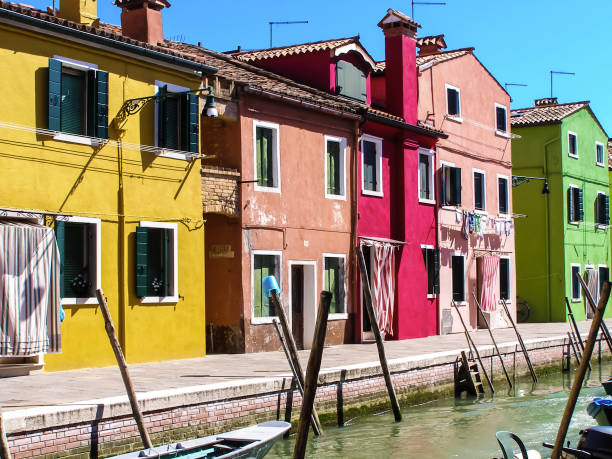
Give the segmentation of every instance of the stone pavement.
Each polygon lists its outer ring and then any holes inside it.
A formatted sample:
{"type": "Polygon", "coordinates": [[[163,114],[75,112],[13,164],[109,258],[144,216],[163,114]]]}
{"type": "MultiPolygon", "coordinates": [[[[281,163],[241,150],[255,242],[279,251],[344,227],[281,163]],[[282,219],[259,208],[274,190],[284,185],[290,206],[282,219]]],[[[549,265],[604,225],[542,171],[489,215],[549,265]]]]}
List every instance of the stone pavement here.
{"type": "MultiPolygon", "coordinates": [[[[176,389],[249,379],[266,378],[289,373],[284,353],[280,351],[254,354],[210,355],[202,358],[130,365],[129,369],[136,392],[141,392],[176,389]]],[[[27,408],[72,404],[95,399],[126,395],[117,366],[105,368],[75,370],[0,379],[0,408],[5,411],[27,408]]],[[[466,348],[465,335],[461,333],[401,341],[390,341],[385,344],[388,360],[452,351],[466,348]]],[[[325,348],[323,357],[322,370],[379,361],[376,346],[372,343],[334,346],[325,348]]],[[[569,323],[549,323],[545,324],[520,324],[519,329],[525,341],[568,335],[569,323]]],[[[497,344],[516,342],[513,328],[493,330],[497,344]]],[[[478,346],[492,345],[487,330],[480,330],[471,334],[478,346]]],[[[580,322],[579,327],[582,333],[587,333],[591,322],[580,322]]],[[[300,357],[306,367],[309,351],[300,351],[300,357]]],[[[605,322],[612,328],[612,318],[605,322]]]]}

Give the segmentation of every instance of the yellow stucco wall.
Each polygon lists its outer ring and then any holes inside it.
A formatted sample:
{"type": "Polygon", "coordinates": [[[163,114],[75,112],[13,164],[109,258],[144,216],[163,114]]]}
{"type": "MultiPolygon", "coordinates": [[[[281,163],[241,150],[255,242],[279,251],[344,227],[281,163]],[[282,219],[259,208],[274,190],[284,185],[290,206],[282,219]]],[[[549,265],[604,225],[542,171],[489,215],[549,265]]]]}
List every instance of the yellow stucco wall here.
{"type": "MultiPolygon", "coordinates": [[[[203,356],[205,352],[204,280],[204,226],[201,201],[200,160],[188,161],[164,158],[136,149],[105,145],[97,151],[94,147],[56,141],[50,137],[0,125],[0,170],[3,176],[0,191],[0,207],[28,210],[41,210],[71,215],[101,218],[101,282],[128,362],[132,363],[203,356]],[[134,274],[134,249],[135,229],[141,220],[178,223],[178,303],[142,304],[135,295],[134,274]]],[[[130,60],[119,55],[73,45],[67,42],[1,26],[0,31],[0,87],[4,88],[0,111],[0,123],[12,123],[31,128],[48,128],[48,59],[55,55],[99,65],[99,69],[109,72],[109,122],[113,119],[126,99],[155,94],[155,80],[190,88],[200,87],[200,77],[165,70],[159,67],[130,60]]],[[[114,365],[115,361],[97,305],[65,305],[66,318],[62,325],[63,350],[61,354],[45,356],[46,371],[114,365]]],[[[154,145],[154,102],[128,118],[122,140],[135,144],[154,145]]],[[[118,131],[110,127],[108,138],[118,140],[118,131]]],[[[47,218],[47,224],[52,225],[54,220],[47,218]]]]}

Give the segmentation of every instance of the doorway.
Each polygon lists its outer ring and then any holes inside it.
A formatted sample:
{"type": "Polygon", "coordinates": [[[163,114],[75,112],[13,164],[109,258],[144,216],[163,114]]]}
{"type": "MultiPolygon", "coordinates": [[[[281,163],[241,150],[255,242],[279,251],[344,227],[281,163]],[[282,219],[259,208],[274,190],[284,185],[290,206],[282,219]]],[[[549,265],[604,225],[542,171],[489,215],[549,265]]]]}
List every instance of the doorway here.
{"type": "Polygon", "coordinates": [[[316,262],[312,261],[289,261],[290,277],[290,312],[291,330],[298,350],[311,348],[316,318],[316,262]]]}
{"type": "MultiPolygon", "coordinates": [[[[361,315],[362,319],[361,324],[361,342],[371,341],[375,340],[371,324],[365,305],[365,300],[363,292],[363,288],[360,280],[359,284],[361,289],[361,298],[362,308],[361,315]]],[[[371,275],[372,271],[371,267],[372,263],[372,253],[371,246],[362,245],[361,248],[362,249],[367,271],[367,276],[370,286],[372,292],[372,280],[371,275]]]]}

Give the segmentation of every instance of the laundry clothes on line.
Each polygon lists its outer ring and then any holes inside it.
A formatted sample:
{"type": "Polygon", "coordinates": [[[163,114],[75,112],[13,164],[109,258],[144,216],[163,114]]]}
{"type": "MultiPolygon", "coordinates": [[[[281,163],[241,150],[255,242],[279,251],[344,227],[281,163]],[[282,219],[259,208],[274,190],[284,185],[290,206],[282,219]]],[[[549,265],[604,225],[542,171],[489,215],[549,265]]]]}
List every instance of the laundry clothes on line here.
{"type": "Polygon", "coordinates": [[[53,230],[47,227],[16,220],[0,220],[0,356],[28,356],[44,353],[61,353],[60,316],[61,305],[59,292],[60,268],[59,252],[53,230]]]}

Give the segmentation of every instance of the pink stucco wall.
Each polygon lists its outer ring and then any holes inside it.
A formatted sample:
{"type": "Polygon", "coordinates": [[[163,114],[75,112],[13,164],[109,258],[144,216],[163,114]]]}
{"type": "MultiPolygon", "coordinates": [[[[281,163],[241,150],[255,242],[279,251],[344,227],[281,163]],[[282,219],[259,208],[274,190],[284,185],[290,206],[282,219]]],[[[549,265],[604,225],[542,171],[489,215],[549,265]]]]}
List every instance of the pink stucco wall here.
{"type": "MultiPolygon", "coordinates": [[[[511,143],[509,137],[495,132],[495,103],[505,106],[507,110],[507,132],[510,132],[510,97],[472,54],[435,65],[421,72],[419,78],[419,118],[427,119],[448,134],[450,138],[440,140],[437,146],[437,165],[438,177],[442,163],[448,163],[461,168],[462,196],[462,205],[458,207],[445,206],[438,209],[441,268],[440,275],[441,291],[439,299],[442,318],[445,309],[452,311],[452,331],[462,331],[462,325],[451,306],[452,286],[451,255],[456,254],[465,254],[466,302],[459,307],[467,323],[473,328],[477,328],[477,313],[473,293],[477,288],[477,263],[474,250],[487,249],[510,258],[511,300],[509,306],[514,315],[516,306],[515,279],[514,231],[509,236],[496,234],[492,229],[486,229],[484,236],[469,235],[468,241],[461,235],[461,224],[456,221],[456,209],[474,212],[473,169],[485,172],[486,194],[484,216],[499,218],[497,175],[503,175],[509,179],[508,193],[509,214],[512,215],[511,164],[511,143]],[[446,117],[446,83],[460,89],[461,107],[461,120],[453,120],[446,117]]],[[[495,316],[492,321],[496,326],[504,326],[504,322],[495,316]]],[[[499,284],[496,292],[499,299],[499,284]]]]}

